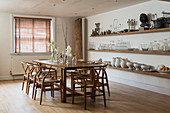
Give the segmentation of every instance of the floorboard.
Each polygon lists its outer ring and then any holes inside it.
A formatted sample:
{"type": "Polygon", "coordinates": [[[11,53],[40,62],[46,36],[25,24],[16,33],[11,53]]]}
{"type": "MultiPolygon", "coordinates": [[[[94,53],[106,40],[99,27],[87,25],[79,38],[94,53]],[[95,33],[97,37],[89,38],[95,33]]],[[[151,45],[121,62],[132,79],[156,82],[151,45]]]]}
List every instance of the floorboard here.
{"type": "Polygon", "coordinates": [[[43,102],[42,105],[39,105],[39,99],[40,93],[38,93],[37,98],[37,100],[33,100],[31,99],[31,95],[32,91],[30,91],[30,95],[26,95],[25,91],[21,91],[21,80],[16,80],[14,81],[0,81],[0,113],[170,113],[170,96],[168,96],[152,92],[121,84],[113,82],[110,82],[111,96],[109,97],[106,92],[107,103],[107,107],[106,109],[104,108],[103,99],[102,97],[96,97],[96,102],[94,102],[89,98],[87,98],[87,110],[84,110],[83,103],[83,97],[79,96],[75,98],[75,103],[73,106],[71,103],[71,97],[67,97],[67,103],[60,103],[60,94],[57,90],[55,93],[55,97],[53,99],[51,96],[50,92],[46,92],[46,93],[43,98],[43,102]]]}

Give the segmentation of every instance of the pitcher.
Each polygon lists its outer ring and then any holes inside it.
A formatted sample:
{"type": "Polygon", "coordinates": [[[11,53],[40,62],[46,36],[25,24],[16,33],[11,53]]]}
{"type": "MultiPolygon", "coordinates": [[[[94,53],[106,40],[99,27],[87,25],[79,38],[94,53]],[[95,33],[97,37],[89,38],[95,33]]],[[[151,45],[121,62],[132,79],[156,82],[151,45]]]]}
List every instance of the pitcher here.
{"type": "Polygon", "coordinates": [[[128,60],[127,58],[125,59],[121,59],[121,60],[120,64],[121,68],[127,68],[127,64],[126,64],[128,60]]]}
{"type": "Polygon", "coordinates": [[[115,57],[111,58],[113,59],[112,62],[112,64],[111,65],[115,67],[116,58],[115,57]]]}
{"type": "Polygon", "coordinates": [[[120,67],[121,57],[116,57],[115,65],[116,67],[120,67]]]}

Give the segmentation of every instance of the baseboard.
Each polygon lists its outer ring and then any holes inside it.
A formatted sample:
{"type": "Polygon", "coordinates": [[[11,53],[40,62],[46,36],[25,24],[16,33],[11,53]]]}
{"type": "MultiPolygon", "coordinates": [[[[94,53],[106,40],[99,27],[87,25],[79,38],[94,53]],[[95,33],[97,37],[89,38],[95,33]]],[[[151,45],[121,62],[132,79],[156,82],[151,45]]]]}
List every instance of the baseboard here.
{"type": "Polygon", "coordinates": [[[7,75],[5,76],[0,76],[0,81],[7,80],[19,80],[23,78],[23,75],[7,75]]]}
{"type": "Polygon", "coordinates": [[[19,74],[21,75],[13,75],[13,80],[19,80],[23,79],[23,74],[19,74]]]}
{"type": "Polygon", "coordinates": [[[3,80],[13,80],[13,76],[9,75],[5,75],[7,76],[0,76],[0,80],[2,81],[3,80]]]}
{"type": "Polygon", "coordinates": [[[138,88],[147,90],[158,93],[170,96],[170,90],[165,88],[153,86],[148,84],[140,83],[141,82],[132,81],[125,79],[115,77],[114,79],[110,80],[111,81],[123,84],[131,86],[138,88]]]}

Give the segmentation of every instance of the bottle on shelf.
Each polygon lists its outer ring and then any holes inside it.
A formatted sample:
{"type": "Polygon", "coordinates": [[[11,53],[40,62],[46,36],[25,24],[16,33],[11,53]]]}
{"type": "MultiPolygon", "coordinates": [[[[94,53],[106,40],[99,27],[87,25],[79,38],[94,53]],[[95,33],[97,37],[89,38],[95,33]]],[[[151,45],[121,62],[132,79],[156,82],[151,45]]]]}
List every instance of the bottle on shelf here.
{"type": "Polygon", "coordinates": [[[163,51],[168,51],[168,39],[164,39],[163,44],[163,51]]]}
{"type": "Polygon", "coordinates": [[[159,45],[156,40],[155,42],[154,40],[154,43],[152,47],[153,52],[154,51],[158,51],[159,49],[159,45]]]}
{"type": "Polygon", "coordinates": [[[153,42],[150,42],[149,46],[148,44],[148,50],[151,51],[153,50],[153,42]]]}

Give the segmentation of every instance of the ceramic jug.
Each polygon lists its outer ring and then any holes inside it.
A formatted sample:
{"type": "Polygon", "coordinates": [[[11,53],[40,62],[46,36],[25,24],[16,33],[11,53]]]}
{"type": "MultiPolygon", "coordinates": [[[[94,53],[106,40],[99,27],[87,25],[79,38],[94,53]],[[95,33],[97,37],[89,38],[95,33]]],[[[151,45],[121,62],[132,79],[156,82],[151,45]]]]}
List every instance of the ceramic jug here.
{"type": "Polygon", "coordinates": [[[120,67],[121,57],[116,57],[115,65],[116,67],[120,67]]]}
{"type": "Polygon", "coordinates": [[[121,68],[127,68],[127,64],[126,64],[128,60],[129,59],[121,59],[121,60],[120,64],[121,68]]]}
{"type": "Polygon", "coordinates": [[[111,65],[115,67],[116,58],[114,56],[112,59],[112,64],[111,65]]]}

